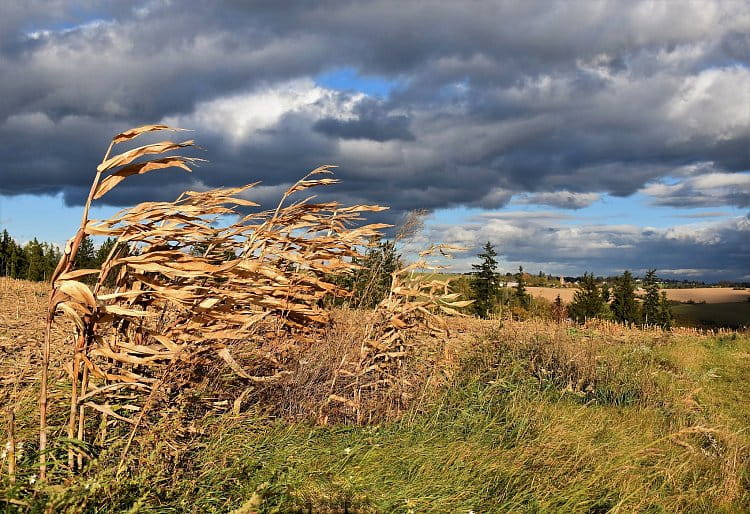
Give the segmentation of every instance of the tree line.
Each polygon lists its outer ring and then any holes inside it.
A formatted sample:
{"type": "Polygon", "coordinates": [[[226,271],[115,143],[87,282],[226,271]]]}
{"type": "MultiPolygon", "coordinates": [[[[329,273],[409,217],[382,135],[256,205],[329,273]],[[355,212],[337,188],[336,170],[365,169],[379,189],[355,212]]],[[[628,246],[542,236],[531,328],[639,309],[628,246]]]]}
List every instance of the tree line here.
{"type": "MultiPolygon", "coordinates": [[[[633,275],[628,271],[613,279],[612,287],[606,282],[599,284],[592,273],[585,273],[579,283],[572,302],[568,306],[564,305],[559,295],[549,309],[553,317],[559,320],[568,317],[580,322],[596,318],[613,320],[630,325],[635,324],[657,325],[670,329],[672,322],[671,306],[664,291],[659,292],[659,281],[654,268],[646,273],[643,282],[645,293],[640,302],[636,293],[636,285],[633,275]]],[[[497,271],[497,254],[492,244],[488,241],[478,255],[480,262],[472,265],[473,271],[467,296],[475,301],[473,305],[474,312],[478,317],[486,318],[497,311],[498,306],[506,305],[513,309],[528,314],[529,309],[535,302],[526,291],[526,277],[521,266],[515,276],[516,282],[512,290],[502,288],[497,271]]]]}
{"type": "MultiPolygon", "coordinates": [[[[22,245],[12,238],[6,228],[0,236],[0,276],[33,281],[44,281],[49,280],[61,256],[61,249],[56,245],[45,242],[39,242],[36,238],[22,245]]],[[[83,240],[75,259],[75,267],[80,268],[99,268],[117,241],[113,238],[106,239],[99,247],[95,246],[91,238],[87,237],[83,240]]]]}
{"type": "Polygon", "coordinates": [[[607,283],[598,285],[592,273],[585,273],[571,303],[568,307],[569,316],[579,322],[595,318],[610,319],[630,325],[637,324],[658,325],[664,328],[670,328],[672,323],[672,317],[671,307],[665,291],[659,291],[659,282],[655,269],[649,269],[643,280],[643,286],[645,293],[641,302],[637,300],[635,280],[630,272],[626,270],[621,276],[615,277],[611,292],[607,283]]]}
{"type": "MultiPolygon", "coordinates": [[[[526,290],[529,275],[520,267],[515,275],[505,275],[506,284],[510,276],[516,280],[512,288],[502,287],[501,276],[497,271],[497,253],[489,240],[478,255],[480,262],[472,265],[473,272],[468,282],[460,280],[456,288],[466,297],[474,300],[472,307],[477,316],[486,318],[505,309],[513,315],[525,317],[546,309],[557,320],[569,317],[580,322],[595,318],[615,320],[622,323],[660,325],[668,329],[672,321],[671,307],[664,292],[659,293],[658,280],[655,270],[649,270],[644,279],[645,294],[641,302],[637,301],[635,280],[629,270],[614,279],[612,290],[606,282],[599,284],[592,273],[585,273],[579,283],[573,300],[567,307],[558,296],[553,304],[540,306],[540,300],[531,297],[526,290]]],[[[354,262],[361,266],[353,274],[334,278],[338,285],[351,292],[352,296],[340,299],[334,303],[346,303],[354,307],[374,308],[390,291],[392,275],[402,264],[394,242],[382,241],[371,246],[365,255],[354,262]]],[[[55,245],[34,239],[24,245],[18,244],[5,229],[0,236],[0,276],[44,282],[50,278],[61,256],[61,250],[55,245]]],[[[116,244],[116,238],[108,238],[97,248],[90,237],[85,237],[75,258],[75,268],[99,268],[116,244]]],[[[539,277],[545,277],[540,271],[539,277]]]]}

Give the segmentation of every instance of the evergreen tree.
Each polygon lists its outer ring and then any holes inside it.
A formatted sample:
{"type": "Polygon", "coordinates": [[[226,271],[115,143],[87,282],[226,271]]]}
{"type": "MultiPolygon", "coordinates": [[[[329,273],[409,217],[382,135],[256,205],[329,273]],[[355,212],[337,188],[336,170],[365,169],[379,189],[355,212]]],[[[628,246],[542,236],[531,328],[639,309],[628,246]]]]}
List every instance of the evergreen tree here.
{"type": "Polygon", "coordinates": [[[54,272],[61,257],[61,253],[60,249],[53,245],[48,243],[43,243],[44,259],[44,280],[49,280],[54,272]]]}
{"type": "Polygon", "coordinates": [[[600,317],[605,307],[601,292],[598,287],[593,273],[584,273],[584,275],[579,283],[572,302],[569,306],[568,310],[571,316],[578,322],[582,322],[588,319],[600,317]]]}
{"type": "Polygon", "coordinates": [[[8,275],[11,245],[13,242],[7,230],[3,230],[2,234],[0,237],[0,276],[8,275]]]}
{"type": "Polygon", "coordinates": [[[612,311],[616,320],[623,323],[630,324],[638,322],[640,317],[638,305],[635,296],[635,284],[631,273],[626,270],[621,277],[617,277],[613,292],[613,300],[611,306],[612,311]]]}
{"type": "Polygon", "coordinates": [[[27,243],[24,248],[24,252],[26,256],[26,269],[23,278],[33,281],[40,281],[45,279],[45,267],[44,256],[42,247],[35,237],[31,242],[27,243]]]}
{"type": "Polygon", "coordinates": [[[96,252],[94,257],[95,267],[100,268],[109,255],[112,250],[116,245],[117,239],[113,237],[108,237],[99,247],[96,252]]]}
{"type": "Polygon", "coordinates": [[[374,308],[384,299],[391,289],[392,275],[400,266],[400,257],[396,250],[395,243],[391,241],[385,241],[371,245],[363,259],[354,259],[355,263],[362,267],[353,274],[351,286],[343,285],[355,293],[352,299],[353,305],[360,307],[374,308]]]}
{"type": "Polygon", "coordinates": [[[559,323],[566,318],[567,310],[561,299],[560,294],[558,294],[555,299],[553,303],[552,312],[554,320],[559,323]]]}
{"type": "Polygon", "coordinates": [[[601,297],[602,301],[604,304],[608,304],[611,298],[611,292],[607,283],[605,281],[601,286],[601,297]]]}
{"type": "Polygon", "coordinates": [[[661,291],[659,306],[659,322],[664,330],[670,330],[671,328],[673,316],[671,306],[668,300],[666,291],[661,291]]]}
{"type": "Polygon", "coordinates": [[[488,241],[483,248],[484,251],[477,256],[481,259],[480,264],[473,264],[472,267],[475,271],[471,285],[473,296],[475,301],[473,305],[476,314],[482,318],[487,318],[491,312],[495,300],[499,291],[499,283],[496,270],[497,268],[496,253],[492,244],[488,241]]]}
{"type": "Polygon", "coordinates": [[[27,261],[25,253],[22,247],[18,245],[15,241],[11,240],[8,262],[8,271],[7,276],[14,278],[25,278],[27,265],[27,261]]]}
{"type": "Polygon", "coordinates": [[[643,301],[642,311],[644,324],[659,324],[660,320],[660,300],[659,291],[655,269],[649,269],[644,278],[644,288],[646,292],[643,301]]]}
{"type": "Polygon", "coordinates": [[[86,236],[82,240],[75,257],[74,262],[74,267],[78,269],[87,269],[96,268],[96,257],[94,244],[90,237],[86,236]]]}
{"type": "Polygon", "coordinates": [[[525,308],[529,307],[530,300],[529,296],[526,291],[526,284],[523,270],[522,266],[519,266],[519,271],[516,278],[515,296],[519,305],[525,308]]]}
{"type": "Polygon", "coordinates": [[[22,247],[11,237],[6,229],[0,235],[0,276],[5,276],[36,281],[47,280],[53,272],[61,255],[60,250],[54,245],[44,242],[40,242],[35,238],[22,247]]]}

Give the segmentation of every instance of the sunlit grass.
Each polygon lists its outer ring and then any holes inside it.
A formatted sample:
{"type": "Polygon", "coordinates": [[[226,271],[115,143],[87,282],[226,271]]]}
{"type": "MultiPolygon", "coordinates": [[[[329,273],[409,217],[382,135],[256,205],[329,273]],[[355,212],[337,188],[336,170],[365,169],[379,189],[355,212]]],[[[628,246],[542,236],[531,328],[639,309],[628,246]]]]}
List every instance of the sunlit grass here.
{"type": "Polygon", "coordinates": [[[236,508],[243,512],[397,512],[738,512],[750,509],[748,440],[750,341],[747,336],[665,338],[645,333],[640,340],[618,341],[583,330],[549,341],[536,334],[520,340],[505,329],[488,328],[464,348],[449,387],[440,388],[400,419],[372,426],[323,426],[271,418],[254,409],[235,415],[211,415],[188,427],[167,422],[149,432],[126,472],[118,478],[105,450],[95,470],[75,478],[66,488],[27,488],[23,498],[33,510],[44,505],[58,511],[106,512],[131,509],[135,512],[226,512],[236,508]]]}

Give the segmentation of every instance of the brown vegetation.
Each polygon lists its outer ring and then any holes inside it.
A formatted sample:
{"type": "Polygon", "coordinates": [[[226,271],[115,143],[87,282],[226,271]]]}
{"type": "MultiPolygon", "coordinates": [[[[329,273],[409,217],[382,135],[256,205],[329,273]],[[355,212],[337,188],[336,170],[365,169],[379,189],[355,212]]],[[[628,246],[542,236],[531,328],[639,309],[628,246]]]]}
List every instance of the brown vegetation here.
{"type": "MultiPolygon", "coordinates": [[[[96,173],[77,234],[68,242],[52,279],[41,371],[40,412],[41,479],[45,479],[48,382],[52,328],[58,314],[74,322],[73,355],[67,366],[71,377],[67,439],[83,446],[93,438],[105,442],[109,426],[123,422],[132,426],[123,453],[123,459],[138,429],[159,411],[155,406],[204,379],[206,371],[220,361],[250,385],[280,380],[299,357],[321,342],[332,321],[323,299],[330,296],[348,296],[350,292],[338,287],[336,277],[354,271],[361,249],[379,238],[383,224],[357,225],[363,213],[384,210],[379,206],[313,202],[313,196],[289,203],[290,197],[315,187],[336,184],[327,165],[314,170],[289,188],[274,209],[257,211],[258,204],[245,198],[256,184],[197,192],[188,190],[173,202],[146,202],[124,210],[104,222],[88,219],[89,206],[127,177],[175,166],[189,171],[196,159],[178,156],[160,157],[136,163],[139,158],[193,146],[193,141],[153,143],[109,156],[115,146],[147,133],[178,130],[160,124],[135,128],[115,136],[96,173]],[[75,256],[83,240],[93,234],[116,238],[116,244],[99,269],[74,269],[75,256]],[[99,429],[87,425],[87,412],[100,415],[99,429]],[[93,289],[80,280],[84,276],[94,276],[93,289]]],[[[391,377],[407,354],[410,332],[446,333],[438,312],[458,314],[454,309],[466,306],[444,283],[415,272],[430,267],[423,259],[393,274],[392,289],[378,306],[361,340],[359,354],[353,365],[345,362],[330,376],[330,393],[318,410],[335,401],[355,410],[360,422],[362,397],[393,383],[391,377]]],[[[69,448],[68,468],[82,468],[83,452],[69,448]]],[[[445,247],[434,247],[421,255],[426,256],[445,247]]]]}

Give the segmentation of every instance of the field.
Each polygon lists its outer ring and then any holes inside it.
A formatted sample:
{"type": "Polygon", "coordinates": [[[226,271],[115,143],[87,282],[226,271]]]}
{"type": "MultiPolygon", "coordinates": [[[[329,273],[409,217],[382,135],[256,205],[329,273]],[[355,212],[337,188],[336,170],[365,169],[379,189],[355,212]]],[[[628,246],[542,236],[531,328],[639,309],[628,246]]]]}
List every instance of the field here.
{"type": "Polygon", "coordinates": [[[693,326],[706,328],[721,327],[728,327],[737,328],[750,326],[750,302],[738,303],[738,302],[733,303],[682,304],[673,306],[673,313],[678,324],[685,326],[693,326]]]}
{"type": "MultiPolygon", "coordinates": [[[[330,383],[324,379],[343,357],[359,351],[362,326],[368,322],[366,312],[338,310],[330,333],[298,359],[304,364],[282,382],[248,390],[242,379],[223,368],[212,369],[203,383],[175,399],[166,418],[143,429],[119,471],[122,443],[85,448],[94,459],[82,472],[72,475],[55,455],[71,443],[57,437],[65,425],[65,406],[54,403],[50,418],[57,446],[51,449],[53,484],[39,483],[36,469],[38,369],[46,286],[3,279],[0,288],[0,401],[14,410],[18,466],[15,484],[8,479],[8,450],[0,458],[0,502],[8,512],[630,512],[744,512],[750,507],[750,336],[734,333],[706,337],[680,328],[669,334],[596,323],[586,327],[537,321],[507,322],[453,319],[450,338],[415,339],[412,357],[405,361],[392,394],[373,405],[359,422],[345,415],[322,420],[318,414],[330,383]]],[[[70,356],[61,331],[54,333],[52,359],[53,400],[64,395],[70,381],[61,363],[70,356]]],[[[0,437],[8,440],[7,426],[4,422],[0,437]]]]}
{"type": "MultiPolygon", "coordinates": [[[[730,288],[692,288],[688,289],[665,289],[668,299],[677,302],[686,302],[691,300],[697,303],[702,302],[709,304],[722,304],[740,302],[747,302],[750,297],[750,290],[737,290],[730,288]]],[[[527,287],[527,289],[532,295],[542,297],[548,300],[553,301],[558,294],[564,302],[568,303],[572,300],[576,290],[574,287],[564,288],[534,287],[527,287]]]]}

